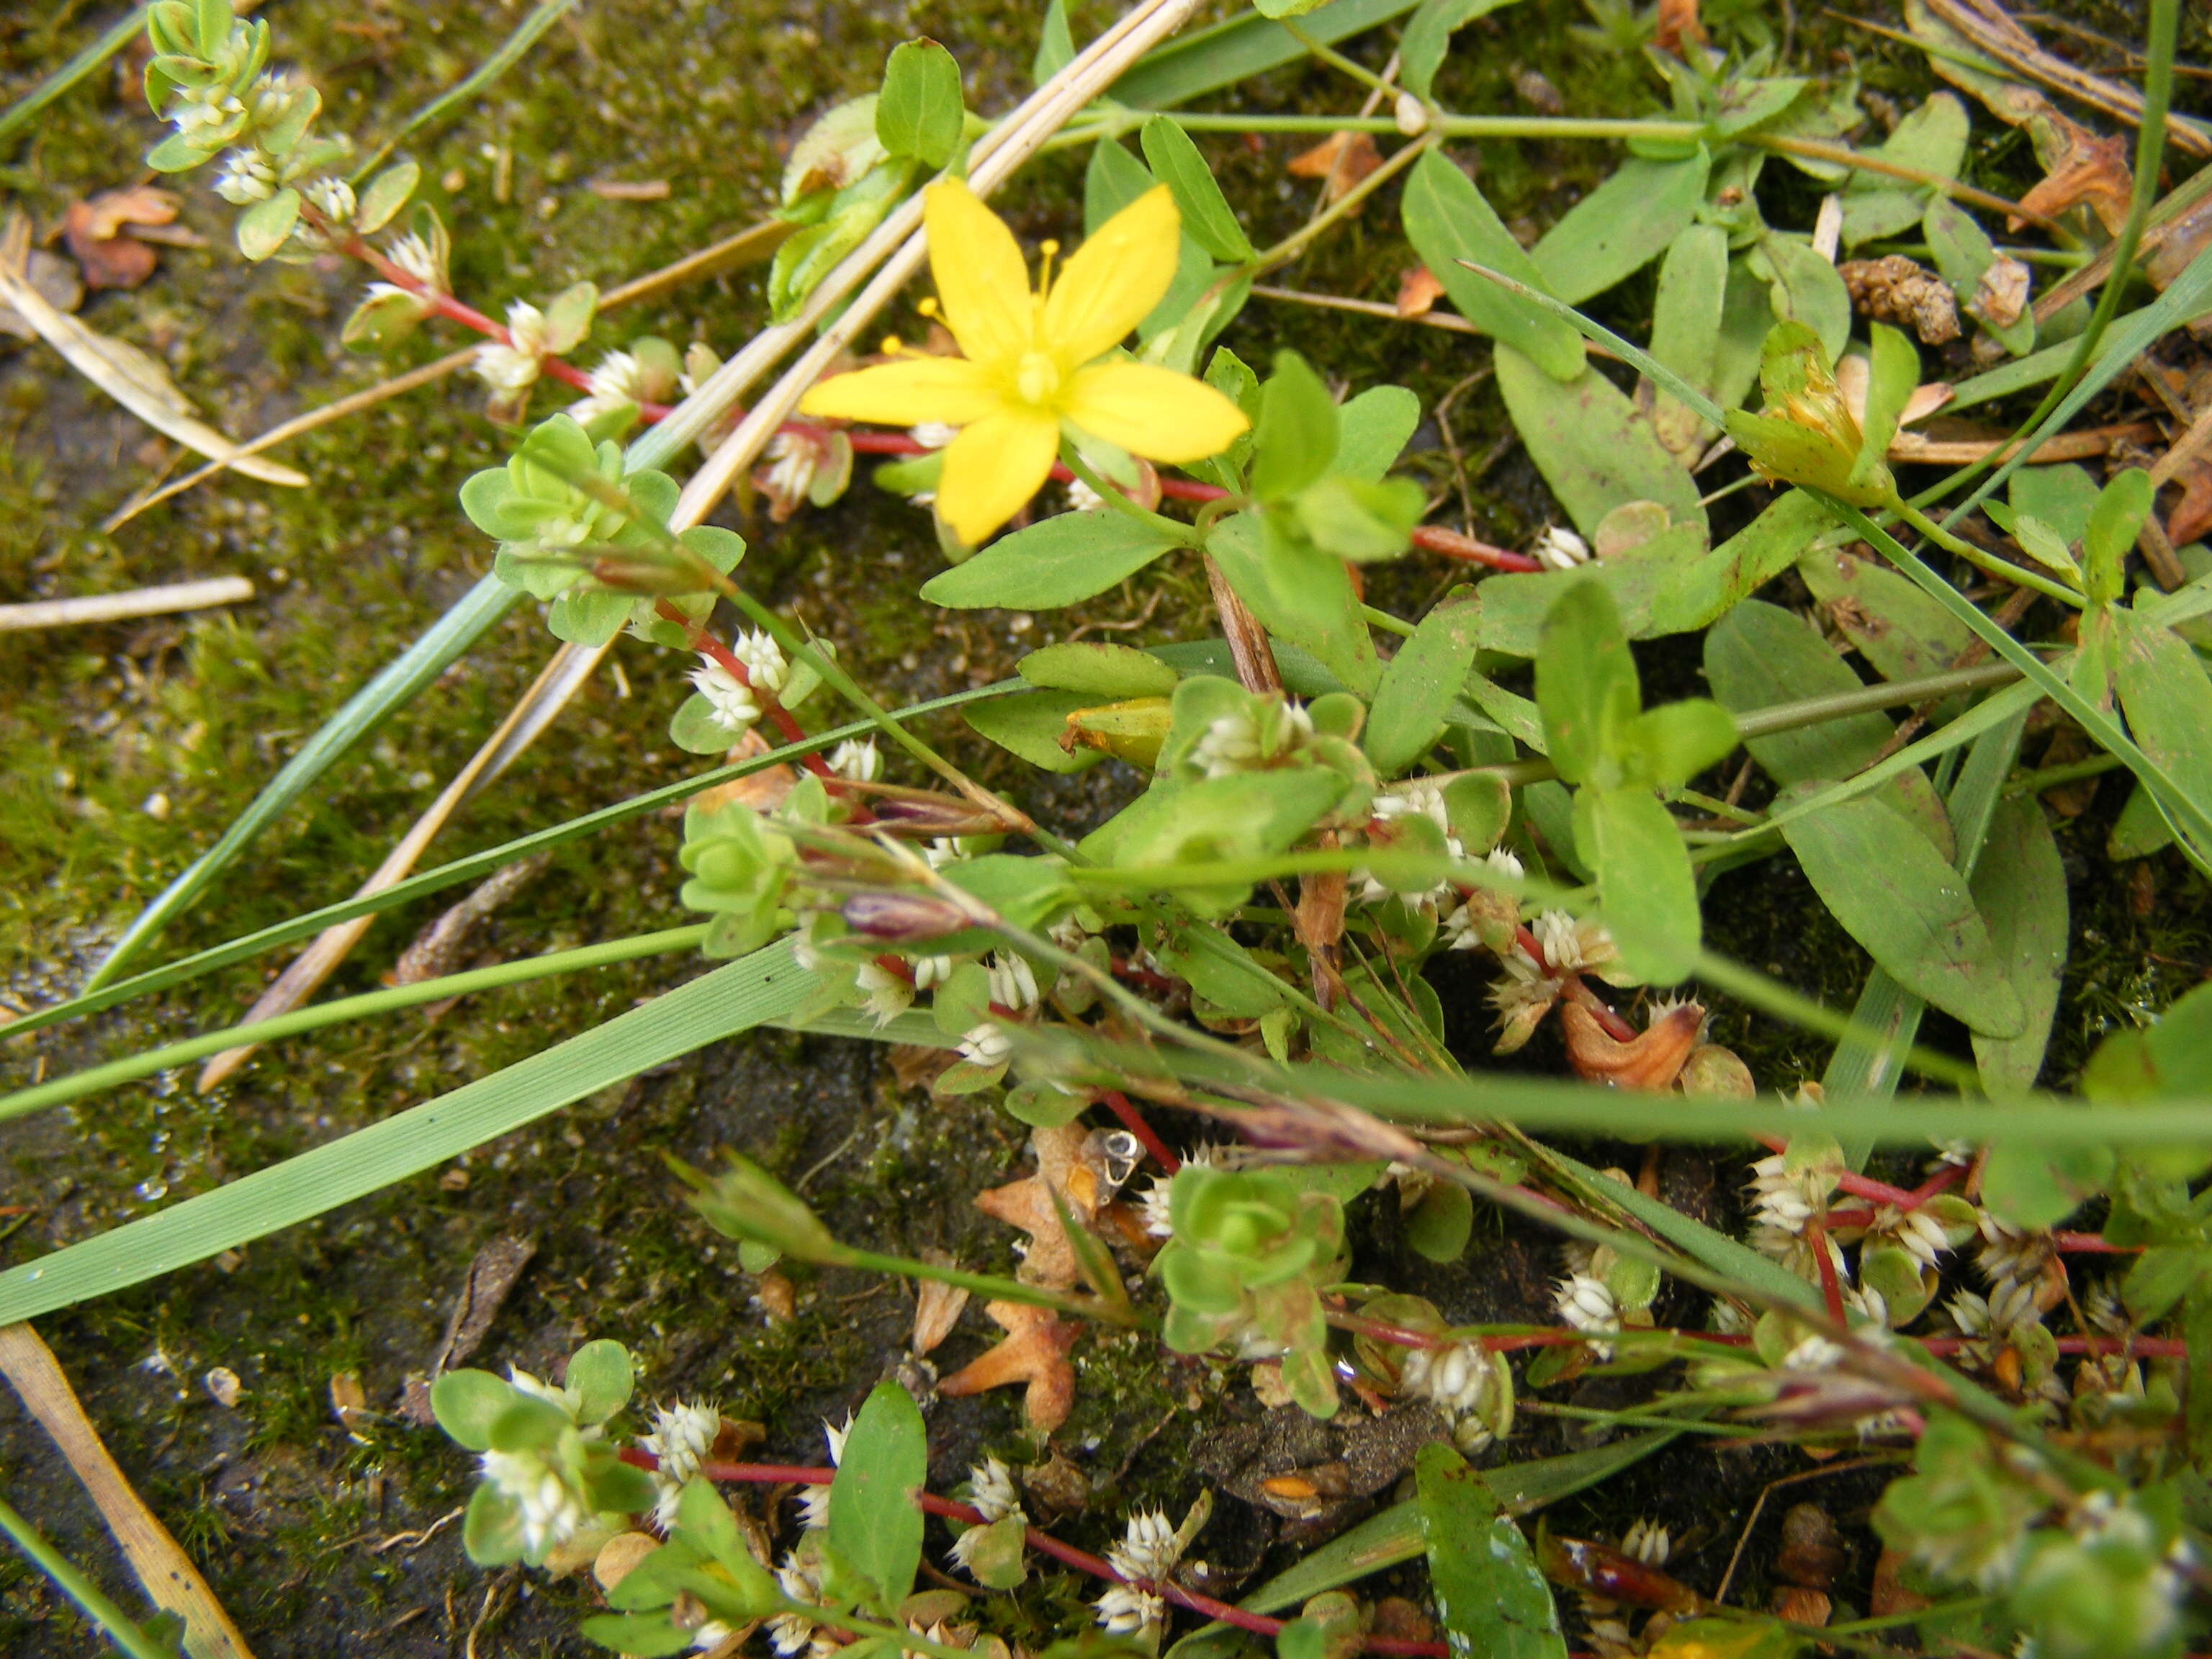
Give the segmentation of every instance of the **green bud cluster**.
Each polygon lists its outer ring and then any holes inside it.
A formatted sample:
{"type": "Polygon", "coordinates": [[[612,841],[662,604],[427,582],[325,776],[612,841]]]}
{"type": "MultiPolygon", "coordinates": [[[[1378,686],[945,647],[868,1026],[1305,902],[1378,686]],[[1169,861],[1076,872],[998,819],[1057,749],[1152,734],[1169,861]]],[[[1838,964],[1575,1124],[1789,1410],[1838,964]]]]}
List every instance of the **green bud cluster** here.
{"type": "Polygon", "coordinates": [[[1295,1401],[1318,1417],[1332,1416],[1338,1402],[1320,1290],[1340,1279],[1346,1267],[1342,1204],[1333,1195],[1302,1188],[1289,1175],[1271,1171],[1230,1171],[1189,1164],[1176,1173],[1169,1200],[1172,1237],[1154,1262],[1154,1269],[1171,1300],[1163,1334],[1170,1346],[1187,1354],[1228,1349],[1246,1358],[1280,1355],[1284,1381],[1295,1401]]]}
{"type": "Polygon", "coordinates": [[[820,826],[829,821],[830,803],[820,781],[810,775],[795,786],[775,817],[765,816],[738,801],[709,808],[694,805],[687,812],[680,862],[690,876],[679,891],[682,903],[714,916],[703,949],[709,957],[737,956],[756,950],[793,924],[787,902],[798,871],[798,845],[785,825],[820,826]]]}

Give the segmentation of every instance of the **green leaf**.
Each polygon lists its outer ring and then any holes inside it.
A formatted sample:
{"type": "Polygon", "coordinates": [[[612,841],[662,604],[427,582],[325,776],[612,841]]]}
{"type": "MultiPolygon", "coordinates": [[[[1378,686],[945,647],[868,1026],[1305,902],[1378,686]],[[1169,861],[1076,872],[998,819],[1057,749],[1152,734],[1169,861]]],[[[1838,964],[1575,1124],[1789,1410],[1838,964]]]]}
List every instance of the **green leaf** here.
{"type": "Polygon", "coordinates": [[[1341,474],[1329,474],[1298,493],[1290,506],[1304,538],[1322,552],[1352,562],[1374,562],[1396,557],[1407,550],[1411,532],[1418,526],[1425,508],[1425,493],[1416,481],[1402,478],[1369,483],[1341,474]]]}
{"type": "Polygon", "coordinates": [[[1646,711],[1631,723],[1625,738],[1623,760],[1632,776],[1665,790],[1680,787],[1698,773],[1717,763],[1737,745],[1736,727],[1724,708],[1709,699],[1689,699],[1646,711]]]}
{"type": "MultiPolygon", "coordinates": [[[[1680,229],[1668,246],[1659,271],[1650,347],[1652,356],[1707,395],[1715,395],[1729,266],[1727,234],[1717,226],[1692,223],[1680,229]]],[[[1664,448],[1686,465],[1694,460],[1717,430],[1668,392],[1658,391],[1650,419],[1664,448]]]]}
{"type": "Polygon", "coordinates": [[[421,169],[416,161],[405,161],[385,168],[374,178],[361,193],[355,218],[355,228],[363,236],[381,229],[405,206],[419,183],[421,169]]]}
{"type": "Polygon", "coordinates": [[[1443,155],[1432,150],[1414,164],[1404,190],[1401,210],[1407,236],[1462,315],[1504,345],[1512,346],[1553,380],[1572,380],[1583,370],[1585,356],[1582,340],[1568,325],[1469,270],[1462,261],[1492,269],[1541,291],[1545,280],[1530,256],[1520,247],[1474,182],[1443,155]]]}
{"type": "Polygon", "coordinates": [[[1464,1252],[1472,1233],[1474,1210],[1472,1196],[1466,1188],[1453,1182],[1439,1181],[1429,1188],[1405,1221],[1405,1239],[1409,1247],[1428,1261],[1441,1263],[1455,1262],[1464,1252]]]}
{"type": "Polygon", "coordinates": [[[1247,511],[1218,522],[1208,535],[1207,549],[1236,592],[1270,633],[1302,647],[1349,689],[1363,694],[1373,690],[1380,669],[1344,561],[1320,552],[1276,530],[1257,514],[1247,511]]]}
{"type": "Polygon", "coordinates": [[[950,608],[1050,609],[1069,605],[1109,588],[1179,544],[1165,532],[1116,509],[1104,508],[1055,515],[992,543],[972,557],[932,579],[920,592],[924,599],[950,608]]]}
{"type": "Polygon", "coordinates": [[[1777,319],[1798,322],[1810,328],[1818,337],[1827,362],[1832,364],[1849,341],[1851,314],[1850,295],[1834,264],[1814,250],[1807,241],[1771,232],[1762,239],[1751,256],[1752,267],[1768,279],[1770,302],[1777,319]]]}
{"type": "Polygon", "coordinates": [[[878,140],[891,157],[912,157],[933,173],[950,162],[961,138],[964,117],[959,66],[950,52],[933,39],[919,38],[895,47],[887,59],[883,85],[877,101],[875,120],[878,140]]]}
{"type": "Polygon", "coordinates": [[[1423,0],[1407,26],[1399,43],[1400,82],[1424,102],[1431,97],[1434,76],[1445,58],[1452,33],[1466,24],[1510,3],[1510,0],[1423,0]]]}
{"type": "Polygon", "coordinates": [[[1066,0],[1048,0],[1040,29],[1039,44],[1032,61],[1031,76],[1033,85],[1041,86],[1068,64],[1076,53],[1066,12],[1066,0]]]}
{"type": "Polygon", "coordinates": [[[283,246],[299,219],[301,200],[298,190],[287,187],[243,211],[235,227],[236,243],[242,256],[255,264],[266,259],[283,246]]]}
{"type": "MultiPolygon", "coordinates": [[[[1897,981],[1984,1035],[2010,1038],[2024,1032],[2026,1016],[1965,883],[1939,852],[1881,803],[1863,797],[1784,823],[1783,833],[1819,896],[1840,923],[1897,981]]],[[[1778,805],[1813,789],[1802,784],[1785,792],[1778,805]]]]}
{"type": "Polygon", "coordinates": [[[1472,600],[1446,599],[1426,615],[1382,671],[1361,743],[1382,777],[1395,777],[1413,766],[1442,735],[1446,714],[1474,666],[1480,609],[1472,600]]]}
{"type": "Polygon", "coordinates": [[[2008,484],[2008,500],[2014,514],[2034,517],[2051,527],[2069,547],[2083,540],[2101,489],[2085,468],[2073,463],[2023,467],[2014,474],[2008,484]]]}
{"type": "Polygon", "coordinates": [[[1182,228],[1210,255],[1230,263],[1243,263],[1254,258],[1253,247],[1195,144],[1171,118],[1163,115],[1150,118],[1139,135],[1146,159],[1155,176],[1168,186],[1182,216],[1182,228]]]}
{"type": "Polygon", "coordinates": [[[1674,819],[1655,797],[1642,789],[1584,787],[1575,792],[1573,824],[1576,849],[1595,867],[1603,920],[1613,935],[1625,965],[1638,977],[1656,984],[1674,984],[1686,976],[1696,963],[1700,939],[1700,919],[1694,873],[1674,819]]]}
{"type": "Polygon", "coordinates": [[[1612,510],[1633,501],[1653,501],[1666,506],[1671,520],[1704,526],[1706,521],[1697,481],[1664,447],[1651,424],[1639,416],[1629,398],[1592,367],[1567,380],[1554,378],[1502,339],[1495,355],[1495,374],[1509,413],[1533,460],[1579,531],[1590,537],[1612,510]]]}
{"type": "Polygon", "coordinates": [[[2202,810],[2212,810],[2212,681],[2193,648],[2172,629],[2148,621],[2135,611],[2115,607],[2111,614],[2118,635],[2114,661],[2116,689],[2130,732],[2144,751],[2166,769],[2180,790],[2202,810]]]}
{"type": "Polygon", "coordinates": [[[1172,696],[1182,678],[1175,670],[1148,652],[1112,642],[1054,643],[1030,653],[1016,665],[1018,675],[1027,683],[1043,689],[1081,692],[1100,702],[1172,696]]]}
{"type": "MultiPolygon", "coordinates": [[[[1799,574],[1833,619],[1837,628],[1885,678],[1895,680],[1919,678],[1948,671],[1973,642],[1972,634],[1952,613],[1899,573],[1844,548],[1808,550],[1798,563],[1799,574]]],[[[1938,705],[1938,718],[1948,718],[1964,706],[1962,701],[1948,700],[1938,705]]]]}
{"type": "Polygon", "coordinates": [[[1628,158],[1609,178],[1568,211],[1528,252],[1546,290],[1567,304],[1577,304],[1613,287],[1663,253],[1692,224],[1705,193],[1710,160],[1702,147],[1694,155],[1677,161],[1628,158]]]}
{"type": "Polygon", "coordinates": [[[1418,1510],[1436,1603],[1453,1659],[1565,1659],[1567,1651],[1553,1595],[1520,1528],[1504,1511],[1491,1486],[1449,1446],[1435,1443],[1423,1448],[1415,1462],[1418,1510]]]}
{"type": "Polygon", "coordinates": [[[1985,1086],[1991,1093],[2026,1091],[2035,1085],[2048,1044],[2067,957],[2069,919],[2066,873],[2041,805],[2033,798],[2015,797],[1998,803],[1972,873],[1972,895],[1989,931],[1993,951],[2023,1007],[2027,1021],[2021,1034],[2010,1039],[1974,1035],[1972,1044],[1985,1086]]]}
{"type": "Polygon", "coordinates": [[[2154,494],[2148,473],[2139,468],[2130,468],[2112,477],[2101,490],[2082,536],[2082,563],[2091,584],[2090,599],[2109,602],[2118,599],[2124,586],[2118,574],[2153,505],[2154,494]]]}
{"type": "Polygon", "coordinates": [[[1613,600],[1601,585],[1586,580],[1569,586],[1547,613],[1535,670],[1535,699],[1544,718],[1547,751],[1568,783],[1618,781],[1617,759],[1625,734],[1640,709],[1641,696],[1637,671],[1613,600]]]}
{"type": "MultiPolygon", "coordinates": [[[[1202,94],[1234,85],[1267,70],[1307,58],[1309,47],[1280,27],[1258,16],[1231,15],[1227,20],[1207,28],[1189,31],[1151,52],[1110,88],[1113,98],[1132,108],[1157,109],[1173,107],[1202,94]]],[[[1303,25],[1305,35],[1328,44],[1367,29],[1412,9],[1416,0],[1335,0],[1310,15],[1303,25]]]]}
{"type": "Polygon", "coordinates": [[[1264,503],[1287,500],[1322,477],[1339,447],[1340,428],[1336,406],[1321,380],[1297,353],[1285,350],[1276,356],[1273,376],[1261,388],[1261,412],[1253,434],[1255,457],[1251,471],[1252,495],[1264,503]]]}
{"type": "Polygon", "coordinates": [[[603,1339],[586,1343],[571,1357],[563,1385],[580,1396],[581,1420],[586,1424],[602,1423],[623,1407],[631,1396],[635,1373],[631,1356],[621,1342],[603,1339]]]}
{"type": "Polygon", "coordinates": [[[1686,632],[1710,626],[1793,563],[1809,539],[1831,521],[1826,508],[1807,491],[1791,489],[1764,509],[1755,520],[1718,546],[1669,570],[1652,596],[1646,624],[1638,637],[1686,632]]]}
{"type": "Polygon", "coordinates": [[[515,1065],[294,1158],[0,1274],[0,1321],[28,1319],[147,1280],[244,1244],[404,1180],[572,1103],[715,1040],[791,1013],[813,992],[815,976],[798,969],[781,943],[703,976],[515,1065]]]}
{"type": "Polygon", "coordinates": [[[891,1613],[909,1592],[921,1558],[925,1518],[912,1499],[927,1478],[927,1431],[913,1398],[896,1382],[885,1382],[872,1389],[848,1435],[829,1499],[829,1540],[835,1550],[878,1588],[881,1610],[891,1613]]]}
{"type": "Polygon", "coordinates": [[[491,1426],[513,1402],[516,1393],[510,1383],[487,1371],[476,1369],[461,1369],[443,1372],[432,1385],[430,1404],[438,1425],[464,1449],[481,1453],[491,1445],[491,1426]]]}
{"type": "Polygon", "coordinates": [[[1104,750],[1081,745],[1066,751],[1059,744],[1069,714],[1097,703],[1097,697],[1078,691],[1043,690],[994,700],[963,709],[963,717],[971,729],[1033,764],[1052,773],[1067,775],[1082,771],[1108,758],[1104,750]]]}
{"type": "Polygon", "coordinates": [[[1351,398],[1336,410],[1341,433],[1331,471],[1370,483],[1381,482],[1419,426],[1421,410],[1418,397],[1404,387],[1387,385],[1372,387],[1351,398]]]}

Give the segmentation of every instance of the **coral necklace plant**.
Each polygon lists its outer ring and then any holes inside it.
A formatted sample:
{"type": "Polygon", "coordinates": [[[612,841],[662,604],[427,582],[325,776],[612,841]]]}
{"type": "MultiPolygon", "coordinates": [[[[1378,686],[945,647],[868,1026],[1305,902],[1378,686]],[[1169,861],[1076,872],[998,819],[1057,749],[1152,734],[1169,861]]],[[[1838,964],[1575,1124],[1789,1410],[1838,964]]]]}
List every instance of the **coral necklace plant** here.
{"type": "Polygon", "coordinates": [[[1169,369],[1106,356],[1158,303],[1175,275],[1181,218],[1165,186],[1153,188],[1121,210],[1032,293],[1021,251],[1008,228],[963,183],[932,185],[926,196],[925,226],[941,314],[963,356],[908,356],[823,381],[801,403],[802,414],[903,425],[937,422],[962,428],[945,453],[936,505],[956,535],[973,546],[1013,516],[1046,480],[1069,427],[1152,460],[1180,465],[1218,453],[1249,426],[1235,403],[1210,386],[1169,369]]]}

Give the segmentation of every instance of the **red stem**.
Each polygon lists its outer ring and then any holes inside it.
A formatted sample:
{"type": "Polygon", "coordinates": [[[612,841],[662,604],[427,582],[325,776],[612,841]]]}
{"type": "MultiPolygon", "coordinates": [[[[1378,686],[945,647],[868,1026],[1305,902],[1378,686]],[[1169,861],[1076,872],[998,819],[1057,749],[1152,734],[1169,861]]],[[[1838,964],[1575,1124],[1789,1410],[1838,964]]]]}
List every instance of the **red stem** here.
{"type": "Polygon", "coordinates": [[[1168,1176],[1171,1176],[1181,1168],[1181,1160],[1159,1138],[1141,1114],[1121,1091],[1102,1091],[1098,1097],[1142,1145],[1147,1152],[1168,1176]]]}
{"type": "Polygon", "coordinates": [[[1811,1242],[1826,1310],[1832,1320],[1838,1326],[1846,1324],[1845,1313],[1835,1262],[1830,1252],[1825,1227],[1818,1217],[1807,1220],[1806,1231],[1811,1242]]]}
{"type": "MultiPolygon", "coordinates": [[[[1115,1571],[1107,1560],[1066,1544],[1032,1526],[1025,1528],[1026,1543],[1040,1553],[1108,1582],[1138,1584],[1156,1593],[1170,1602],[1212,1620],[1271,1638],[1280,1632],[1285,1621],[1253,1613],[1167,1581],[1130,1580],[1115,1571]]],[[[835,1478],[835,1468],[708,1462],[699,1464],[698,1473],[709,1480],[761,1484],[827,1485],[835,1478]]],[[[1366,1650],[1399,1659],[1443,1659],[1449,1650],[1443,1643],[1370,1638],[1366,1650]]],[[[919,1491],[914,1499],[923,1512],[975,1525],[985,1523],[986,1516],[972,1506],[919,1491]]],[[[627,1448],[617,1454],[624,1462],[648,1471],[659,1468],[659,1459],[651,1453],[627,1448]]]]}
{"type": "MultiPolygon", "coordinates": [[[[788,744],[803,741],[807,735],[794,716],[763,689],[755,687],[746,666],[718,638],[694,623],[668,600],[659,601],[656,607],[657,615],[689,630],[690,648],[710,658],[740,684],[755,692],[757,702],[788,744]]],[[[838,776],[817,752],[809,752],[802,763],[817,776],[828,780],[838,776]]]]}

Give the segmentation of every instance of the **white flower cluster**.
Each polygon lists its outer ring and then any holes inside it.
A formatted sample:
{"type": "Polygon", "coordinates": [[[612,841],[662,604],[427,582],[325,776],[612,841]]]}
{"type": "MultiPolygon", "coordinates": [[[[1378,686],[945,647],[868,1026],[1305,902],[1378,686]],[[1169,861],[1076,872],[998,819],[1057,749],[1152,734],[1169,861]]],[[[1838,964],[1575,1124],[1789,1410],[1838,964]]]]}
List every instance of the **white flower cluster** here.
{"type": "Polygon", "coordinates": [[[1000,951],[990,957],[988,971],[990,1000],[1000,1006],[1018,1013],[1039,1006],[1040,1000],[1038,986],[1031,966],[1017,952],[1000,951]]]}
{"type": "Polygon", "coordinates": [[[708,702],[710,720],[736,738],[741,737],[760,720],[763,711],[751,690],[713,658],[702,655],[702,665],[689,675],[691,684],[708,702]]]}
{"type": "Polygon", "coordinates": [[[520,300],[511,302],[506,316],[509,343],[489,342],[478,348],[472,371],[495,392],[511,397],[527,390],[539,378],[546,349],[546,318],[538,307],[520,300]]]}
{"type": "Polygon", "coordinates": [[[1652,1567],[1664,1567],[1671,1555],[1671,1536],[1668,1528],[1639,1516],[1623,1536],[1620,1546],[1620,1553],[1652,1567]]]}
{"type": "Polygon", "coordinates": [[[1163,1510],[1137,1510],[1127,1520],[1125,1539],[1108,1548],[1108,1564],[1125,1582],[1109,1586],[1095,1601],[1098,1621],[1110,1634],[1130,1635],[1159,1625],[1165,1619],[1165,1600],[1149,1586],[1167,1579],[1181,1559],[1182,1547],[1176,1530],[1163,1510]]]}
{"type": "MultiPolygon", "coordinates": [[[[1442,787],[1436,780],[1425,776],[1402,779],[1389,792],[1375,796],[1369,809],[1372,818],[1386,823],[1401,817],[1425,816],[1444,835],[1447,852],[1455,860],[1466,855],[1462,842],[1452,835],[1442,787]]],[[[1367,904],[1380,903],[1391,896],[1392,890],[1364,870],[1354,872],[1353,880],[1358,884],[1358,902],[1367,904]]],[[[1435,902],[1449,896],[1453,889],[1447,879],[1419,894],[1409,896],[1408,902],[1418,905],[1435,902]]]]}
{"type": "MultiPolygon", "coordinates": [[[[1479,928],[1479,901],[1463,902],[1442,918],[1441,926],[1449,950],[1464,951],[1480,948],[1483,943],[1479,928]]],[[[1516,882],[1525,877],[1523,863],[1512,853],[1497,848],[1486,855],[1485,863],[1492,870],[1516,882]]]]}
{"type": "MultiPolygon", "coordinates": [[[[1171,1213],[1172,1176],[1152,1176],[1146,1190],[1138,1197],[1138,1207],[1147,1234],[1163,1240],[1173,1237],[1171,1213]]],[[[1182,1155],[1180,1162],[1183,1167],[1220,1168],[1231,1164],[1232,1149],[1219,1143],[1203,1143],[1182,1155]]]]}
{"type": "Polygon", "coordinates": [[[630,351],[615,350],[605,353],[588,375],[589,387],[587,396],[569,406],[566,413],[580,423],[586,423],[619,407],[642,401],[642,367],[630,351]]]}
{"type": "Polygon", "coordinates": [[[2026,1286],[2032,1296],[2057,1252],[2051,1232],[2014,1228],[1984,1211],[1978,1218],[1983,1243],[1976,1255],[1976,1266],[1990,1286],[1992,1304],[2016,1287],[2026,1286]]]}
{"type": "Polygon", "coordinates": [[[1010,1057],[1012,1045],[1010,1037],[996,1024],[987,1022],[969,1029],[960,1040],[957,1048],[961,1059],[977,1066],[988,1068],[1004,1064],[1010,1057]]]}
{"type": "Polygon", "coordinates": [[[537,1449],[509,1452],[489,1449],[480,1455],[479,1464],[483,1481],[514,1504],[526,1551],[535,1556],[575,1536],[591,1520],[591,1510],[581,1492],[537,1449]]]}
{"type": "Polygon", "coordinates": [[[1303,705],[1287,701],[1272,712],[1277,727],[1273,745],[1264,745],[1260,715],[1251,706],[1218,717],[1211,722],[1191,752],[1191,762],[1210,780],[1248,769],[1262,758],[1264,747],[1279,754],[1295,747],[1315,732],[1310,717],[1303,705]]]}
{"type": "Polygon", "coordinates": [[[1593,556],[1589,544],[1577,532],[1561,526],[1547,526],[1539,536],[1531,550],[1532,555],[1547,568],[1553,570],[1570,570],[1589,562],[1593,556]]]}
{"type": "Polygon", "coordinates": [[[911,1006],[915,999],[915,984],[904,976],[872,962],[863,962],[856,970],[856,985],[866,995],[866,1006],[879,1028],[911,1006]]]}
{"type": "Polygon", "coordinates": [[[874,738],[848,739],[839,744],[831,752],[828,759],[830,769],[839,776],[854,782],[871,783],[879,781],[883,768],[882,757],[874,738]]]}
{"type": "Polygon", "coordinates": [[[231,204],[244,207],[269,198],[276,192],[277,175],[275,161],[257,147],[228,151],[214,185],[216,193],[231,204]]]}
{"type": "Polygon", "coordinates": [[[654,1522],[665,1534],[672,1527],[683,1487],[694,1475],[720,1431],[721,1418],[718,1406],[696,1401],[656,1409],[651,1431],[641,1438],[641,1447],[658,1457],[658,1467],[653,1476],[657,1495],[653,1513],[654,1522]]]}
{"type": "Polygon", "coordinates": [[[1427,1397],[1454,1426],[1454,1442],[1463,1452],[1480,1452],[1510,1431],[1515,1406],[1512,1376],[1503,1358],[1474,1344],[1460,1343],[1437,1348],[1413,1349],[1406,1355],[1400,1370],[1401,1392],[1427,1397]]]}
{"type": "MultiPolygon", "coordinates": [[[[984,1463],[970,1467],[970,1501],[988,1526],[1013,1516],[1025,1518],[1018,1489],[1009,1467],[994,1456],[987,1456],[984,1463]]],[[[982,1528],[975,1527],[963,1531],[954,1541],[950,1551],[954,1562],[964,1571],[972,1571],[971,1556],[981,1540],[982,1528]]]]}
{"type": "MultiPolygon", "coordinates": [[[[1555,1310],[1565,1323],[1576,1330],[1590,1333],[1616,1333],[1620,1329],[1620,1309],[1611,1289],[1604,1280],[1588,1273],[1577,1272],[1570,1273],[1555,1286],[1553,1299],[1555,1310]]],[[[1591,1343],[1591,1352],[1601,1360],[1611,1359],[1613,1351],[1611,1343],[1591,1343]]]]}

